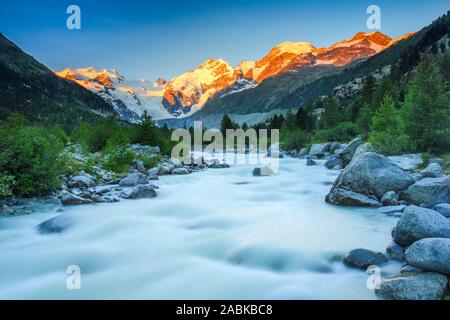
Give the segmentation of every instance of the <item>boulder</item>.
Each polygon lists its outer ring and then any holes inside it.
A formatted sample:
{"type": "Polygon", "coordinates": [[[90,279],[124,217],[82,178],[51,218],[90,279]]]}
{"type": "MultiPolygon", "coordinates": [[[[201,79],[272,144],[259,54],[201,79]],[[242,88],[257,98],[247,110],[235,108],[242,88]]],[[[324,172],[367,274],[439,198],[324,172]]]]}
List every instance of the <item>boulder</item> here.
{"type": "Polygon", "coordinates": [[[424,204],[429,207],[435,206],[441,203],[448,203],[450,199],[449,195],[450,181],[450,176],[445,176],[438,178],[425,178],[413,184],[404,192],[400,193],[400,197],[405,200],[409,203],[419,205],[424,204]]]}
{"type": "Polygon", "coordinates": [[[312,144],[311,149],[310,147],[309,155],[313,156],[317,156],[319,158],[324,156],[324,153],[329,151],[331,146],[331,143],[321,143],[319,144],[312,144]]]}
{"type": "Polygon", "coordinates": [[[159,166],[159,167],[157,175],[161,176],[162,175],[171,175],[173,170],[175,169],[175,166],[172,164],[166,164],[159,166]]]}
{"type": "Polygon", "coordinates": [[[75,176],[70,179],[67,184],[69,188],[87,188],[94,187],[96,184],[95,180],[90,177],[82,175],[78,176],[75,176]]]}
{"type": "Polygon", "coordinates": [[[361,138],[358,137],[351,141],[339,154],[339,158],[343,166],[344,167],[348,165],[351,161],[352,160],[357,149],[363,143],[361,138]]]}
{"type": "Polygon", "coordinates": [[[92,194],[90,197],[91,200],[95,203],[102,203],[107,202],[103,197],[97,194],[92,194]]]}
{"type": "Polygon", "coordinates": [[[345,148],[344,147],[343,145],[338,142],[332,142],[330,146],[328,151],[330,154],[334,154],[336,150],[341,149],[345,148]]]}
{"type": "Polygon", "coordinates": [[[307,148],[303,148],[299,151],[298,156],[300,158],[301,158],[305,157],[308,153],[308,149],[307,148]]]}
{"type": "Polygon", "coordinates": [[[77,205],[88,204],[92,204],[93,202],[92,200],[83,198],[79,196],[73,194],[67,191],[62,191],[60,195],[62,204],[65,205],[77,205]]]}
{"type": "Polygon", "coordinates": [[[152,187],[144,185],[138,185],[138,186],[125,190],[120,194],[120,197],[126,199],[136,199],[149,198],[153,198],[157,196],[156,192],[152,187]]]}
{"type": "Polygon", "coordinates": [[[438,164],[440,163],[430,163],[426,168],[419,172],[425,178],[438,178],[442,176],[442,170],[440,165],[438,164]]]}
{"type": "Polygon", "coordinates": [[[335,156],[331,156],[324,164],[324,166],[328,169],[332,169],[338,166],[340,167],[340,163],[338,158],[335,156]]]}
{"type": "Polygon", "coordinates": [[[387,256],[392,260],[403,261],[405,257],[405,248],[402,246],[394,242],[391,242],[386,249],[387,256]]]}
{"type": "Polygon", "coordinates": [[[214,164],[210,166],[209,167],[209,168],[214,169],[220,169],[229,168],[230,166],[228,164],[224,163],[216,163],[218,164],[214,164]]]}
{"type": "Polygon", "coordinates": [[[41,234],[60,233],[64,231],[68,228],[73,224],[73,220],[66,214],[63,214],[50,219],[43,222],[38,225],[37,228],[38,232],[41,234]]]}
{"type": "Polygon", "coordinates": [[[258,168],[254,168],[253,173],[254,176],[270,176],[274,174],[273,170],[271,168],[267,167],[256,167],[258,168]]]}
{"type": "Polygon", "coordinates": [[[446,292],[447,284],[448,281],[446,276],[438,273],[424,272],[426,273],[403,273],[398,275],[386,276],[381,283],[380,288],[375,290],[376,294],[388,299],[399,300],[441,300],[446,292]]]}
{"type": "Polygon", "coordinates": [[[411,176],[403,171],[384,156],[372,152],[368,152],[360,155],[353,160],[341,173],[336,180],[330,192],[330,198],[337,198],[332,196],[337,190],[347,190],[368,196],[374,196],[380,199],[389,191],[397,192],[407,189],[413,182],[411,176]]]}
{"type": "Polygon", "coordinates": [[[380,265],[388,261],[387,257],[382,253],[378,252],[374,252],[366,249],[354,249],[345,256],[343,261],[346,266],[366,270],[369,266],[374,265],[380,265]]]}
{"type": "Polygon", "coordinates": [[[439,213],[435,211],[428,209],[415,206],[408,206],[404,211],[392,232],[392,236],[394,241],[402,245],[409,245],[414,242],[426,238],[450,238],[450,220],[446,218],[439,213]]]}
{"type": "Polygon", "coordinates": [[[399,198],[397,194],[393,191],[388,191],[388,192],[384,194],[381,200],[382,205],[385,206],[397,206],[399,203],[399,198]]]}
{"type": "Polygon", "coordinates": [[[146,174],[146,169],[143,162],[140,160],[134,160],[132,163],[132,167],[139,172],[143,174],[146,174]]]}
{"type": "Polygon", "coordinates": [[[139,185],[146,184],[148,181],[148,177],[145,175],[141,173],[131,173],[125,178],[120,181],[120,186],[131,187],[139,185]]]}
{"type": "Polygon", "coordinates": [[[438,212],[444,216],[444,217],[449,218],[450,218],[450,204],[448,203],[443,203],[436,205],[434,208],[434,210],[438,212]]]}
{"type": "Polygon", "coordinates": [[[343,189],[335,189],[333,192],[328,194],[324,200],[328,203],[338,205],[354,206],[373,207],[380,207],[382,203],[372,198],[359,193],[358,193],[343,189]]]}
{"type": "Polygon", "coordinates": [[[422,164],[423,160],[421,154],[403,154],[405,155],[394,156],[390,156],[388,157],[391,161],[404,170],[409,171],[415,170],[418,166],[422,164]]]}
{"type": "Polygon", "coordinates": [[[450,275],[450,239],[446,238],[427,238],[415,242],[407,249],[405,254],[406,260],[410,265],[423,269],[450,275]]]}
{"type": "Polygon", "coordinates": [[[318,164],[312,159],[307,159],[306,164],[308,166],[314,166],[318,164]]]}
{"type": "Polygon", "coordinates": [[[370,147],[369,143],[364,143],[360,145],[359,145],[355,151],[353,156],[352,159],[355,158],[361,154],[367,152],[371,151],[370,150],[369,145],[370,147]]]}
{"type": "Polygon", "coordinates": [[[173,175],[186,175],[190,173],[188,169],[186,168],[175,168],[172,172],[173,175]]]}

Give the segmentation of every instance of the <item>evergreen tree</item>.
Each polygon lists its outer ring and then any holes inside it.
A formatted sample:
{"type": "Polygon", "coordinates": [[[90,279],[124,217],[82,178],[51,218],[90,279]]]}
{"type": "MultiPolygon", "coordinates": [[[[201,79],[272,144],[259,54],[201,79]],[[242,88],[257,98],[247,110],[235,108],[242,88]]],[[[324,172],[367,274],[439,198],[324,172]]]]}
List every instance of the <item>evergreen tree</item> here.
{"type": "Polygon", "coordinates": [[[299,128],[308,132],[312,132],[314,128],[314,125],[315,119],[312,112],[313,108],[313,104],[308,104],[307,106],[299,108],[296,114],[296,117],[297,125],[299,128]]]}
{"type": "Polygon", "coordinates": [[[414,74],[408,84],[403,109],[406,127],[406,132],[419,151],[439,152],[448,152],[450,145],[450,98],[448,85],[444,79],[433,56],[428,54],[423,56],[414,74]]]}
{"type": "Polygon", "coordinates": [[[320,115],[319,126],[322,129],[330,129],[335,127],[341,122],[345,120],[343,113],[340,109],[337,101],[335,97],[330,96],[325,99],[323,106],[324,106],[325,111],[320,115]]]}
{"type": "Polygon", "coordinates": [[[232,120],[231,119],[227,114],[224,114],[224,115],[221,122],[221,131],[224,136],[226,134],[226,129],[235,129],[236,127],[232,120]]]}
{"type": "Polygon", "coordinates": [[[367,139],[371,128],[373,112],[371,107],[367,104],[365,104],[359,111],[358,117],[356,122],[359,130],[364,139],[367,139]]]}

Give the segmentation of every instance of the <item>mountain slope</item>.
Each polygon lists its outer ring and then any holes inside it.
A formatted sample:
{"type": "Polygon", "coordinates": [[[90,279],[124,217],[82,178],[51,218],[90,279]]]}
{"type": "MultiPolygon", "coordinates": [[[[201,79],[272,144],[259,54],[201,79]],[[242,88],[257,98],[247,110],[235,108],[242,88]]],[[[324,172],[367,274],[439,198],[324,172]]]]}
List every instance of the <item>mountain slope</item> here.
{"type": "Polygon", "coordinates": [[[86,119],[95,118],[99,115],[106,115],[114,112],[114,108],[98,96],[71,81],[59,78],[53,72],[30,56],[25,53],[13,43],[0,33],[0,94],[2,98],[0,109],[0,118],[4,118],[14,111],[25,115],[32,120],[36,120],[68,124],[73,123],[79,119],[86,119]]]}
{"type": "Polygon", "coordinates": [[[75,69],[69,68],[63,70],[55,73],[61,77],[73,81],[96,94],[112,105],[113,105],[120,118],[129,122],[139,122],[142,114],[145,110],[155,119],[170,118],[171,114],[166,111],[162,105],[164,90],[166,83],[164,79],[157,79],[154,84],[145,80],[135,81],[130,81],[115,70],[108,70],[106,69],[98,71],[93,67],[75,69]]]}

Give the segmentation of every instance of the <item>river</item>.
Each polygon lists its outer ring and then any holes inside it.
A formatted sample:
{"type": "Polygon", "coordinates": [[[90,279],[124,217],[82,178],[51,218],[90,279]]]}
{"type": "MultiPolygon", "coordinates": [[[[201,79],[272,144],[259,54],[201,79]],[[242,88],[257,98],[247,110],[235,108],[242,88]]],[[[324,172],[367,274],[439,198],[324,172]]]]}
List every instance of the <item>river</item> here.
{"type": "MultiPolygon", "coordinates": [[[[325,169],[322,165],[307,167],[304,160],[288,158],[280,160],[280,168],[276,175],[268,177],[254,177],[252,173],[253,165],[240,165],[225,169],[212,169],[184,176],[162,176],[159,182],[158,198],[138,200],[123,200],[119,203],[66,207],[63,213],[56,213],[57,206],[43,206],[29,216],[0,218],[0,299],[40,299],[376,299],[374,292],[366,287],[367,274],[363,271],[346,268],[341,261],[347,251],[360,247],[383,252],[390,241],[390,231],[396,222],[396,218],[377,213],[371,209],[337,207],[326,204],[323,199],[339,172],[325,169]],[[36,228],[37,224],[61,214],[71,218],[72,223],[67,230],[58,234],[39,234],[36,228]],[[81,290],[68,290],[66,269],[71,265],[78,265],[81,271],[81,290]]],[[[397,264],[388,264],[384,269],[398,269],[397,264]]]]}

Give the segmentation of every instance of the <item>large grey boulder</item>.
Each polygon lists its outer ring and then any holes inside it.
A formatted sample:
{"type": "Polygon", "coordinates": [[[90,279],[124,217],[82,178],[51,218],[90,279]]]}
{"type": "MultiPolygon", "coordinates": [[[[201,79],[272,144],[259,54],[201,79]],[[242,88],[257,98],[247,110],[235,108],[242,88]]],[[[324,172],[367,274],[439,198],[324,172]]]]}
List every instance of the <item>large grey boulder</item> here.
{"type": "Polygon", "coordinates": [[[450,275],[450,239],[444,238],[427,238],[415,242],[407,249],[405,254],[406,260],[410,265],[426,270],[433,271],[450,275]]]}
{"type": "Polygon", "coordinates": [[[298,156],[299,158],[303,158],[308,154],[308,150],[307,148],[303,148],[299,151],[298,156]]]}
{"type": "Polygon", "coordinates": [[[392,236],[395,241],[396,242],[402,245],[409,245],[414,242],[426,238],[450,238],[450,220],[446,218],[439,213],[435,211],[428,209],[415,206],[408,206],[403,212],[396,226],[392,231],[392,236]]]}
{"type": "Polygon", "coordinates": [[[145,175],[141,173],[131,173],[125,178],[120,181],[120,186],[131,187],[143,184],[146,184],[148,181],[148,177],[145,175]]]}
{"type": "Polygon", "coordinates": [[[135,187],[125,190],[120,194],[120,197],[126,199],[136,199],[149,198],[153,198],[157,196],[156,192],[152,187],[144,185],[139,185],[135,187]]]}
{"type": "Polygon", "coordinates": [[[371,151],[370,150],[369,145],[370,147],[369,143],[363,143],[357,147],[355,151],[352,159],[355,158],[361,154],[367,152],[371,151]]]}
{"type": "Polygon", "coordinates": [[[92,204],[93,202],[92,200],[83,198],[67,191],[62,191],[60,195],[61,201],[63,205],[75,205],[92,204]]]}
{"type": "Polygon", "coordinates": [[[306,164],[308,166],[314,166],[318,164],[312,159],[307,159],[306,164]]]}
{"type": "Polygon", "coordinates": [[[309,152],[309,155],[313,156],[317,156],[318,158],[323,157],[324,154],[330,150],[331,143],[322,143],[318,144],[312,144],[311,148],[309,152]]]}
{"type": "Polygon", "coordinates": [[[442,170],[440,165],[438,164],[440,163],[430,163],[426,168],[419,172],[425,178],[438,178],[442,176],[442,170]]]}
{"type": "Polygon", "coordinates": [[[186,168],[175,168],[172,172],[173,175],[186,175],[190,173],[188,169],[186,168]]]}
{"type": "Polygon", "coordinates": [[[344,167],[350,163],[353,158],[356,151],[359,146],[363,144],[362,139],[358,137],[351,141],[338,155],[342,165],[344,167]]]}
{"type": "Polygon", "coordinates": [[[175,167],[173,164],[166,164],[159,166],[159,167],[157,175],[161,176],[162,175],[171,175],[175,167]]]}
{"type": "MultiPolygon", "coordinates": [[[[338,190],[347,190],[368,196],[374,196],[380,199],[389,191],[397,192],[407,189],[413,182],[411,176],[394,164],[384,156],[371,152],[361,154],[357,157],[343,170],[334,183],[330,193],[332,196],[338,190]]],[[[330,196],[330,199],[338,197],[330,196]]],[[[331,203],[340,204],[337,201],[331,203]]]]}
{"type": "Polygon", "coordinates": [[[324,164],[324,166],[328,169],[332,169],[340,165],[339,159],[335,156],[331,156],[324,164]]]}
{"type": "Polygon", "coordinates": [[[407,206],[405,205],[399,205],[395,206],[385,206],[377,209],[376,211],[379,213],[381,213],[390,215],[398,213],[400,214],[405,210],[407,206]]]}
{"type": "Polygon", "coordinates": [[[87,188],[94,187],[96,184],[95,180],[90,177],[82,175],[78,176],[75,176],[70,179],[67,184],[69,188],[87,188]]]}
{"type": "Polygon", "coordinates": [[[351,206],[374,207],[380,207],[381,203],[375,199],[372,198],[359,193],[343,189],[335,189],[326,196],[325,201],[331,204],[351,206]]]}
{"type": "Polygon", "coordinates": [[[330,145],[328,152],[331,154],[334,154],[336,150],[341,149],[342,149],[346,146],[343,146],[341,143],[337,142],[332,142],[330,145]]]}
{"type": "Polygon", "coordinates": [[[134,160],[132,163],[132,167],[139,172],[143,174],[147,173],[146,172],[146,169],[143,162],[140,160],[134,160]]]}
{"type": "Polygon", "coordinates": [[[375,293],[387,299],[400,300],[441,300],[446,292],[448,280],[446,276],[438,273],[424,272],[426,273],[403,273],[398,275],[388,276],[384,277],[381,283],[380,288],[375,290],[375,293]]]}
{"type": "Polygon", "coordinates": [[[448,203],[443,203],[436,205],[434,208],[434,210],[438,212],[444,216],[444,217],[449,218],[450,218],[450,204],[448,203]]]}
{"type": "Polygon", "coordinates": [[[391,161],[404,170],[411,171],[417,169],[418,166],[422,164],[423,160],[421,154],[403,154],[405,155],[394,156],[390,156],[388,157],[391,161]]]}
{"type": "Polygon", "coordinates": [[[423,204],[429,207],[432,207],[441,203],[448,203],[450,199],[449,195],[450,183],[450,176],[444,176],[439,178],[427,178],[420,180],[412,185],[404,192],[400,193],[400,197],[405,200],[409,203],[419,205],[423,204]]]}
{"type": "Polygon", "coordinates": [[[388,261],[387,257],[383,253],[379,252],[375,252],[365,249],[354,249],[345,256],[343,261],[345,265],[349,267],[362,269],[366,270],[369,266],[374,265],[380,265],[388,261]]]}
{"type": "Polygon", "coordinates": [[[37,226],[37,231],[41,234],[61,233],[71,226],[73,223],[73,219],[69,216],[67,214],[63,214],[50,219],[45,221],[41,223],[37,226]]]}

